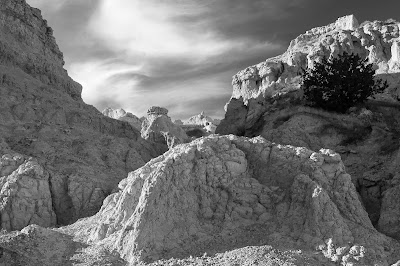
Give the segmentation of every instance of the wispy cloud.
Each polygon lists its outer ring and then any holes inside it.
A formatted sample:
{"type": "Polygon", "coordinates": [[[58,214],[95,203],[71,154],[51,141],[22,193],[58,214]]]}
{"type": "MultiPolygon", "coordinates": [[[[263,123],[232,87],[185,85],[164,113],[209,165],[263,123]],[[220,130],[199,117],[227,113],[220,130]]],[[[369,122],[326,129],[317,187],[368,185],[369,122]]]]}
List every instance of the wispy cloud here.
{"type": "MultiPolygon", "coordinates": [[[[386,7],[378,17],[370,12],[371,8],[362,9],[359,4],[342,0],[333,2],[326,0],[247,0],[105,0],[26,0],[32,5],[41,9],[50,26],[54,28],[55,35],[61,49],[65,54],[66,67],[72,77],[83,85],[83,99],[101,110],[107,106],[124,108],[138,115],[143,115],[150,105],[160,105],[169,108],[171,117],[183,119],[203,110],[222,117],[224,105],[231,95],[231,77],[239,70],[283,52],[291,39],[313,27],[328,24],[340,16],[354,12],[360,19],[384,19],[388,17],[398,18],[393,8],[386,7]]],[[[375,3],[371,0],[366,0],[363,6],[369,7],[375,3]]]]}
{"type": "Polygon", "coordinates": [[[202,107],[192,103],[197,100],[214,113],[222,117],[224,105],[231,93],[230,81],[232,74],[244,66],[239,63],[251,54],[272,53],[283,48],[279,45],[266,41],[255,40],[241,36],[223,36],[215,26],[213,10],[216,1],[155,1],[121,0],[117,2],[112,0],[101,0],[87,25],[88,31],[106,47],[119,53],[115,60],[125,64],[112,65],[113,73],[108,69],[104,70],[109,64],[103,61],[87,64],[75,64],[71,66],[71,74],[83,83],[84,87],[83,99],[100,107],[106,98],[110,98],[118,105],[142,116],[150,105],[159,105],[169,107],[171,115],[177,118],[185,118],[192,115],[202,107]],[[139,64],[134,71],[129,69],[129,64],[139,64]],[[218,106],[211,107],[207,102],[221,102],[218,106]],[[183,104],[190,101],[191,105],[183,104]],[[94,75],[98,80],[93,80],[94,75]]]}

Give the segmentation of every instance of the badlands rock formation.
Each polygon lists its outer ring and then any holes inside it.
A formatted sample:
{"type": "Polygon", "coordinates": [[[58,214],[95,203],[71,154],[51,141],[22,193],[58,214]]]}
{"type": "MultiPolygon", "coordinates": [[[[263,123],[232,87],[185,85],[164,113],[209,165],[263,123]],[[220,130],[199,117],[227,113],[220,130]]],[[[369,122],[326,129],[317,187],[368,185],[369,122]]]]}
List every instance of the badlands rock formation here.
{"type": "Polygon", "coordinates": [[[365,22],[359,25],[355,17],[351,15],[340,18],[334,23],[327,26],[315,28],[299,36],[291,42],[286,52],[283,54],[242,70],[233,77],[233,93],[230,101],[227,105],[225,118],[217,129],[216,133],[227,134],[242,134],[250,125],[254,125],[262,115],[269,100],[289,92],[293,94],[299,93],[300,79],[299,75],[303,69],[313,67],[314,62],[319,61],[324,57],[331,57],[343,52],[356,53],[369,60],[367,62],[376,64],[378,76],[389,81],[390,87],[386,93],[396,99],[400,96],[400,63],[399,51],[400,44],[399,31],[400,23],[392,20],[384,21],[365,22]]]}
{"type": "Polygon", "coordinates": [[[140,131],[141,129],[141,125],[143,120],[140,119],[136,116],[129,112],[127,112],[123,109],[122,108],[118,109],[107,108],[102,111],[103,115],[107,116],[108,117],[122,121],[125,121],[132,125],[134,128],[140,131]]]}
{"type": "Polygon", "coordinates": [[[212,118],[206,115],[205,115],[204,111],[199,114],[191,117],[186,121],[185,120],[184,124],[193,125],[199,125],[206,126],[211,123],[217,126],[220,122],[220,120],[216,119],[212,119],[212,118]]]}
{"type": "Polygon", "coordinates": [[[47,226],[70,223],[81,217],[92,215],[98,211],[104,198],[111,193],[121,179],[125,178],[127,173],[138,168],[164,151],[140,138],[139,132],[126,123],[105,117],[93,107],[85,104],[81,98],[81,86],[70,78],[63,68],[63,56],[58,47],[52,34],[52,30],[43,19],[39,10],[31,7],[23,0],[0,0],[0,163],[0,217],[2,229],[13,230],[20,229],[31,223],[47,226]]]}
{"type": "Polygon", "coordinates": [[[259,245],[264,241],[271,243],[278,240],[286,242],[286,248],[301,248],[304,252],[313,250],[328,261],[344,265],[383,265],[394,260],[400,244],[375,230],[363,207],[350,176],[345,170],[339,154],[323,149],[317,152],[302,148],[271,143],[260,137],[250,139],[241,137],[213,135],[176,147],[137,170],[120,182],[118,192],[107,197],[101,209],[95,216],[83,219],[63,230],[75,233],[77,238],[93,244],[99,243],[119,252],[121,256],[133,265],[141,260],[151,261],[163,258],[186,256],[250,245],[259,245]]]}
{"type": "Polygon", "coordinates": [[[231,133],[250,137],[261,135],[267,139],[279,143],[305,147],[315,150],[329,148],[341,153],[343,161],[354,182],[372,222],[381,231],[399,238],[400,228],[397,224],[400,218],[400,205],[394,203],[398,192],[399,156],[400,108],[397,98],[400,76],[400,70],[398,62],[399,23],[392,20],[368,22],[359,25],[353,15],[338,19],[335,23],[308,31],[292,41],[288,49],[283,55],[269,59],[257,65],[249,67],[235,75],[233,79],[233,95],[227,106],[225,118],[217,129],[216,133],[227,134],[231,133]],[[335,114],[302,106],[299,85],[299,74],[300,68],[312,67],[313,62],[320,60],[322,56],[334,56],[342,51],[358,53],[376,65],[378,75],[389,80],[391,87],[385,94],[369,101],[362,107],[353,108],[350,113],[343,115],[335,114]]]}
{"type": "Polygon", "coordinates": [[[205,115],[204,111],[199,114],[191,117],[186,121],[184,123],[185,127],[184,128],[187,133],[189,134],[191,133],[187,131],[191,131],[196,129],[191,129],[190,126],[199,126],[203,127],[204,135],[212,134],[216,132],[215,131],[218,124],[219,126],[220,120],[216,119],[212,119],[211,117],[205,115]]]}
{"type": "MultiPolygon", "coordinates": [[[[140,131],[148,141],[142,139],[137,130],[127,123],[106,117],[80,99],[80,85],[70,79],[64,69],[62,56],[39,10],[29,7],[24,0],[0,0],[0,202],[0,220],[2,229],[15,230],[34,223],[18,231],[0,233],[0,265],[52,266],[59,265],[136,265],[140,262],[152,262],[156,265],[189,265],[191,260],[172,259],[197,255],[195,265],[272,265],[400,265],[400,247],[399,242],[377,231],[374,226],[389,235],[398,237],[400,213],[397,202],[399,191],[399,149],[397,104],[373,102],[346,115],[336,115],[298,105],[296,87],[295,62],[303,62],[304,56],[294,53],[291,61],[267,61],[261,69],[256,66],[238,76],[239,99],[232,98],[221,132],[231,130],[244,135],[263,135],[254,138],[212,135],[189,143],[182,129],[172,123],[165,108],[151,107],[140,131]],[[269,92],[283,88],[284,84],[293,84],[294,93],[283,93],[267,98],[269,92]],[[66,224],[93,213],[69,226],[53,229],[40,227],[66,224]],[[287,262],[281,260],[288,251],[298,254],[287,262]],[[251,89],[254,84],[260,88],[261,93],[251,89]],[[248,256],[254,256],[254,263],[247,260],[248,256]],[[341,155],[333,151],[328,147],[334,147],[341,155]],[[294,144],[300,147],[275,143],[294,144]],[[170,150],[163,154],[168,144],[170,150]]],[[[313,47],[313,35],[326,39],[332,54],[343,44],[369,48],[373,58],[389,56],[384,40],[394,43],[393,38],[398,38],[398,26],[393,21],[385,25],[379,22],[367,23],[358,28],[354,17],[345,17],[331,25],[311,31],[290,46],[295,47],[303,42],[313,47]],[[353,42],[353,32],[360,32],[360,44],[353,42]],[[334,36],[331,44],[328,34],[334,36]],[[376,40],[380,37],[381,49],[376,40]]],[[[391,59],[376,62],[383,74],[391,74],[398,66],[395,55],[398,48],[394,46],[391,59]]],[[[320,50],[312,48],[306,56],[307,64],[313,61],[320,50]]],[[[396,97],[396,90],[392,88],[389,92],[396,97]]]]}
{"type": "Polygon", "coordinates": [[[184,130],[179,126],[173,123],[171,119],[168,115],[168,110],[165,108],[154,106],[149,108],[147,112],[147,118],[143,121],[141,133],[141,136],[145,139],[150,141],[168,146],[170,148],[178,144],[183,143],[188,141],[188,138],[184,130]]]}

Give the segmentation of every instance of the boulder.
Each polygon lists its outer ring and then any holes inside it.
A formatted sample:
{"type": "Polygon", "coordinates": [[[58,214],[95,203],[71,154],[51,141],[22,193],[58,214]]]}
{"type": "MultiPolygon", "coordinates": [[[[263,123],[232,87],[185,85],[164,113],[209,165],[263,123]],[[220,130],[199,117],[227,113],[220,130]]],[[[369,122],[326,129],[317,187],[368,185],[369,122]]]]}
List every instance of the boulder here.
{"type": "Polygon", "coordinates": [[[178,146],[133,172],[119,184],[119,191],[107,197],[101,209],[95,216],[81,220],[66,229],[91,244],[102,243],[114,248],[131,264],[163,258],[178,257],[209,252],[221,246],[227,249],[234,243],[236,247],[247,246],[249,239],[279,239],[288,243],[296,243],[303,252],[318,252],[320,256],[334,263],[366,265],[387,261],[398,248],[394,241],[375,230],[359,198],[350,176],[346,172],[340,155],[330,150],[322,149],[317,153],[305,148],[275,144],[260,137],[251,139],[233,136],[218,136],[214,135],[178,146]]]}

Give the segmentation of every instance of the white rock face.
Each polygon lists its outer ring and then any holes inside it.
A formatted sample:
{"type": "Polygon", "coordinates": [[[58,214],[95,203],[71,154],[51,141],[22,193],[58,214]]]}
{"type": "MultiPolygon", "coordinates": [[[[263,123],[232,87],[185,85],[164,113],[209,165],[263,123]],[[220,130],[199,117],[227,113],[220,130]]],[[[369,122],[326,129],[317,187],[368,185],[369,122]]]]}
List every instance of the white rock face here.
{"type": "Polygon", "coordinates": [[[178,144],[186,142],[188,139],[188,137],[183,129],[179,126],[173,123],[171,119],[168,115],[168,110],[165,108],[154,106],[150,107],[147,113],[147,117],[142,123],[141,136],[145,139],[153,142],[167,145],[170,148],[178,144]]]}
{"type": "Polygon", "coordinates": [[[315,62],[320,62],[323,57],[333,57],[343,52],[356,53],[376,66],[376,76],[388,81],[389,87],[384,93],[378,96],[385,101],[397,102],[400,97],[399,36],[399,27],[400,23],[393,20],[384,21],[365,22],[359,25],[355,17],[351,15],[340,18],[335,22],[329,25],[312,29],[292,40],[286,52],[281,55],[274,57],[240,71],[232,79],[233,91],[231,99],[225,107],[226,113],[225,117],[217,128],[215,133],[222,134],[234,134],[241,135],[251,125],[256,124],[269,106],[284,96],[299,99],[302,95],[300,88],[301,79],[300,74],[303,69],[312,68],[315,62]]]}
{"type": "Polygon", "coordinates": [[[302,148],[278,145],[267,141],[261,137],[250,139],[231,136],[214,136],[198,139],[188,144],[178,146],[132,173],[119,184],[120,191],[107,197],[99,213],[89,219],[84,219],[70,227],[79,238],[85,238],[94,243],[100,242],[108,246],[117,249],[122,256],[133,264],[141,260],[151,260],[164,257],[185,255],[203,251],[221,241],[233,239],[240,244],[240,233],[263,228],[265,237],[271,236],[297,241],[303,250],[317,250],[323,256],[334,262],[350,263],[355,262],[368,265],[385,260],[386,255],[382,247],[391,243],[390,239],[377,232],[372,225],[360,201],[350,176],[345,172],[343,164],[339,155],[330,150],[322,150],[315,152],[302,148]]]}
{"type": "MultiPolygon", "coordinates": [[[[326,26],[312,29],[301,35],[291,42],[287,51],[283,54],[242,70],[233,77],[233,91],[232,98],[239,99],[240,97],[247,106],[249,99],[254,99],[260,96],[267,97],[281,92],[299,89],[299,75],[301,68],[312,68],[314,63],[321,60],[322,57],[331,57],[343,52],[356,53],[368,59],[370,63],[374,63],[377,67],[377,74],[395,74],[400,72],[400,67],[394,62],[398,62],[399,23],[394,21],[392,22],[386,22],[376,21],[363,23],[360,27],[355,16],[351,15],[339,18],[336,22],[326,26]]],[[[390,81],[389,93],[394,96],[398,95],[397,88],[400,84],[400,79],[398,74],[396,79],[390,81]]]]}
{"type": "Polygon", "coordinates": [[[111,108],[106,108],[106,109],[102,111],[103,115],[107,116],[114,119],[128,122],[130,124],[136,129],[140,131],[142,122],[138,117],[129,112],[127,112],[123,109],[122,108],[116,109],[115,110],[111,108]]]}

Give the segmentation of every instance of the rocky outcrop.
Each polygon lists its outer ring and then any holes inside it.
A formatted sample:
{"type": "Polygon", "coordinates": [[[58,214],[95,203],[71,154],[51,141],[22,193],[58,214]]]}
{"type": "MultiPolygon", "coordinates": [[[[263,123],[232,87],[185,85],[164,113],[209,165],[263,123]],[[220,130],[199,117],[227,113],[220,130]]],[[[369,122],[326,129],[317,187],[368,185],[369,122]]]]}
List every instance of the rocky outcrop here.
{"type": "Polygon", "coordinates": [[[206,115],[205,115],[204,111],[199,114],[191,117],[186,121],[185,120],[184,125],[191,126],[189,125],[193,125],[202,126],[204,131],[209,134],[211,133],[211,134],[215,133],[215,131],[220,122],[220,120],[216,119],[212,119],[212,118],[206,115]]]}
{"type": "Polygon", "coordinates": [[[113,191],[119,182],[129,172],[138,168],[165,150],[140,138],[140,133],[127,123],[105,117],[93,107],[85,104],[81,98],[81,86],[70,78],[63,68],[63,57],[46,22],[38,9],[32,8],[23,0],[10,1],[0,0],[0,154],[2,166],[1,187],[0,196],[2,200],[0,207],[2,229],[20,229],[30,223],[35,223],[46,226],[71,223],[81,217],[92,215],[98,211],[104,198],[113,191]]]}
{"type": "Polygon", "coordinates": [[[146,120],[143,121],[142,125],[141,136],[145,139],[150,141],[168,146],[170,148],[178,144],[188,142],[188,138],[184,130],[179,126],[173,123],[171,119],[168,115],[168,110],[165,108],[154,106],[149,108],[146,120]]]}
{"type": "Polygon", "coordinates": [[[206,115],[205,115],[204,111],[199,114],[191,117],[186,121],[185,120],[184,124],[193,125],[199,125],[206,126],[211,123],[215,125],[218,125],[220,122],[220,120],[216,119],[212,119],[212,118],[206,115]]]}
{"type": "Polygon", "coordinates": [[[312,29],[292,40],[286,52],[283,54],[242,70],[233,77],[233,91],[231,101],[227,104],[225,118],[215,132],[222,134],[237,134],[255,124],[265,111],[265,108],[282,95],[288,93],[301,95],[300,89],[300,73],[304,69],[313,67],[314,62],[318,62],[324,57],[332,57],[343,52],[359,54],[362,58],[367,58],[369,63],[376,65],[376,72],[378,76],[389,81],[390,86],[385,93],[394,101],[400,94],[400,70],[398,62],[399,32],[400,23],[392,20],[384,21],[365,22],[359,25],[355,17],[352,15],[340,18],[336,22],[326,26],[312,29]]]}
{"type": "Polygon", "coordinates": [[[4,154],[0,159],[0,186],[1,190],[0,195],[0,206],[1,228],[9,230],[14,230],[23,228],[28,224],[35,224],[47,227],[56,224],[56,216],[53,209],[51,193],[49,183],[49,173],[44,170],[33,158],[24,158],[24,156],[17,154],[4,154]]]}
{"type": "Polygon", "coordinates": [[[136,129],[140,131],[141,129],[142,120],[140,119],[136,116],[129,112],[127,112],[123,109],[122,108],[114,110],[115,109],[110,108],[106,108],[106,109],[102,111],[103,115],[107,116],[108,117],[122,121],[126,121],[136,129]]]}
{"type": "MultiPolygon", "coordinates": [[[[82,87],[67,76],[66,69],[63,69],[64,62],[63,55],[60,51],[53,35],[53,31],[42,18],[40,10],[33,8],[26,4],[25,0],[19,0],[13,1],[1,0],[0,11],[0,25],[1,31],[0,54],[0,59],[2,67],[18,68],[44,85],[49,85],[55,90],[66,93],[75,100],[80,100],[82,87]]],[[[5,73],[2,73],[2,82],[12,82],[5,73]]]]}
{"type": "Polygon", "coordinates": [[[398,249],[398,244],[374,229],[360,201],[350,176],[345,171],[340,155],[329,150],[314,152],[304,148],[274,144],[260,137],[251,139],[228,136],[219,137],[214,135],[178,146],[132,173],[119,184],[120,191],[107,197],[99,213],[90,218],[84,219],[67,228],[79,238],[94,243],[102,243],[116,249],[129,263],[136,263],[141,260],[153,260],[165,257],[201,254],[223,244],[226,249],[234,242],[236,246],[247,245],[242,233],[252,231],[252,240],[259,236],[263,239],[274,238],[297,244],[305,252],[317,249],[320,255],[335,263],[368,265],[389,260],[390,255],[398,249]],[[383,249],[390,246],[390,250],[383,249]]]}

